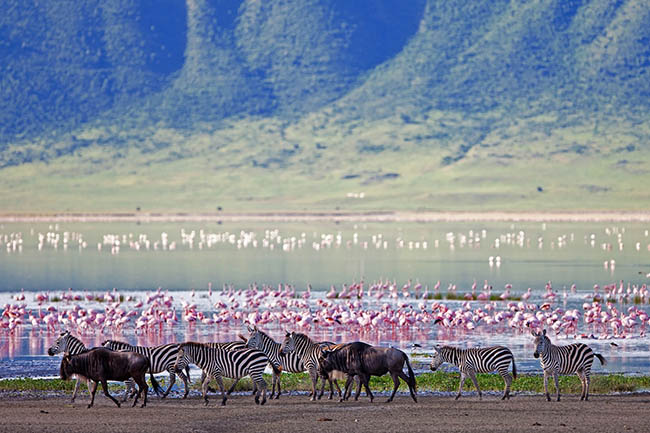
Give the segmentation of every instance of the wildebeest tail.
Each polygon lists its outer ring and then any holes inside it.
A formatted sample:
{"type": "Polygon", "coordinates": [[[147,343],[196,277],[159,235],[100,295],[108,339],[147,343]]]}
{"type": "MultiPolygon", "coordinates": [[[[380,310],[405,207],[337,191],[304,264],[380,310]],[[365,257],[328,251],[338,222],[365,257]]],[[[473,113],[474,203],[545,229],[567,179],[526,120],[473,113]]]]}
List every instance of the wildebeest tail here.
{"type": "Polygon", "coordinates": [[[415,377],[415,375],[410,364],[408,357],[405,353],[404,356],[406,363],[409,375],[409,385],[413,387],[413,389],[417,391],[417,383],[415,377]]]}
{"type": "Polygon", "coordinates": [[[603,366],[606,365],[606,360],[601,354],[595,353],[594,354],[600,361],[603,366]]]}
{"type": "Polygon", "coordinates": [[[157,395],[160,395],[160,392],[164,391],[162,389],[152,372],[150,370],[150,377],[152,386],[157,395]]]}

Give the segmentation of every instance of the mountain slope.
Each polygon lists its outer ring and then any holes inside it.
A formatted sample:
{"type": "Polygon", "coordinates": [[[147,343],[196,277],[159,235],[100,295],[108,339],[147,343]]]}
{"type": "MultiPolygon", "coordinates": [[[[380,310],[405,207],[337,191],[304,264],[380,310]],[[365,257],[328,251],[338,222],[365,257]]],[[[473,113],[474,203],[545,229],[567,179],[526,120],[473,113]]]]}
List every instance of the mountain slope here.
{"type": "Polygon", "coordinates": [[[648,196],[640,185],[650,150],[650,5],[640,0],[433,1],[365,0],[346,2],[335,0],[227,0],[145,1],[123,0],[48,3],[10,0],[0,5],[0,101],[0,188],[11,210],[27,211],[151,209],[214,210],[218,205],[236,209],[331,208],[377,209],[403,207],[414,209],[645,208],[648,196]]]}

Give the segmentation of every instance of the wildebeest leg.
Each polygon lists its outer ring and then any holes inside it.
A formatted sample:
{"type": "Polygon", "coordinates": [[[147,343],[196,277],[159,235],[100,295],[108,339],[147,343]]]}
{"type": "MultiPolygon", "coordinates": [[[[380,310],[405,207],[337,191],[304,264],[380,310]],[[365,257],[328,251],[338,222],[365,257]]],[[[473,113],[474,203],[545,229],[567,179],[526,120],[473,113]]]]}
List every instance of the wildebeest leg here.
{"type": "Polygon", "coordinates": [[[143,373],[142,377],[137,376],[139,377],[133,376],[134,381],[138,384],[139,390],[138,394],[137,394],[132,406],[133,407],[135,406],[140,395],[140,394],[144,394],[143,397],[143,403],[140,407],[145,407],[147,402],[148,388],[148,386],[145,377],[143,373]]]}
{"type": "Polygon", "coordinates": [[[399,378],[397,374],[393,372],[392,374],[391,372],[391,377],[394,383],[394,388],[392,393],[390,397],[386,402],[386,403],[390,403],[393,399],[399,386],[399,378]]]}
{"type": "Polygon", "coordinates": [[[90,404],[86,407],[91,408],[94,404],[94,400],[98,382],[94,382],[90,391],[91,393],[91,400],[90,404]]]}
{"type": "Polygon", "coordinates": [[[457,395],[455,398],[457,401],[461,396],[463,386],[466,376],[464,372],[461,372],[459,388],[457,395]]]}
{"type": "Polygon", "coordinates": [[[469,375],[477,390],[479,396],[479,400],[482,400],[482,394],[480,389],[479,386],[476,375],[474,371],[470,371],[469,374],[469,375]]]}
{"type": "Polygon", "coordinates": [[[332,382],[335,387],[336,387],[339,397],[341,396],[341,389],[336,378],[330,382],[330,395],[329,397],[330,401],[333,397],[333,395],[332,382]]]}
{"type": "Polygon", "coordinates": [[[119,407],[121,407],[120,402],[112,396],[110,394],[108,391],[108,384],[106,380],[102,380],[101,382],[103,391],[104,391],[104,394],[109,398],[119,407]]]}
{"type": "MultiPolygon", "coordinates": [[[[372,404],[374,397],[369,387],[369,380],[370,376],[365,374],[359,375],[360,377],[361,383],[365,386],[366,393],[369,397],[372,404]]],[[[355,397],[355,401],[358,397],[358,394],[356,399],[355,397]]]]}
{"type": "Polygon", "coordinates": [[[343,396],[340,398],[340,402],[341,402],[348,399],[351,392],[350,386],[354,376],[348,374],[344,388],[343,396]]]}
{"type": "Polygon", "coordinates": [[[405,381],[409,388],[409,391],[411,396],[413,400],[417,403],[417,399],[415,395],[415,390],[411,383],[411,381],[407,375],[402,371],[401,370],[396,374],[405,381]]]}

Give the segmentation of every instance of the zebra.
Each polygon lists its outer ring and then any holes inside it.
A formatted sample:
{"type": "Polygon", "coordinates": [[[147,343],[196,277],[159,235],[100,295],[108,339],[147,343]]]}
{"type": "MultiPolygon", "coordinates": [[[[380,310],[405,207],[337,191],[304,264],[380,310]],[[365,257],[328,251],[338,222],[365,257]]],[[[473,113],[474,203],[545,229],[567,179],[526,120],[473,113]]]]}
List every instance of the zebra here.
{"type": "Polygon", "coordinates": [[[216,380],[222,395],[222,405],[226,404],[227,396],[224,391],[222,376],[237,379],[249,375],[257,387],[255,398],[256,404],[265,404],[267,384],[262,376],[269,358],[262,352],[254,349],[233,350],[229,351],[219,348],[211,348],[204,344],[193,342],[186,342],[179,345],[175,366],[180,368],[182,360],[187,360],[196,365],[206,372],[206,377],[202,384],[202,393],[206,406],[208,402],[207,393],[208,384],[212,378],[216,380]],[[262,392],[262,401],[258,400],[262,392]]]}
{"type": "Polygon", "coordinates": [[[496,370],[502,377],[505,383],[505,387],[502,400],[510,398],[510,387],[513,379],[517,377],[515,360],[512,353],[507,347],[501,346],[497,346],[481,348],[470,348],[466,349],[448,346],[436,346],[430,366],[430,370],[434,371],[438,369],[442,363],[447,362],[452,364],[458,367],[461,375],[459,389],[455,399],[460,399],[464,382],[468,375],[478,391],[479,399],[482,399],[482,394],[476,377],[476,373],[488,373],[496,370]],[[512,364],[512,377],[508,369],[511,362],[512,364]]]}
{"type": "Polygon", "coordinates": [[[159,373],[164,371],[168,371],[170,376],[170,384],[166,391],[163,393],[162,398],[167,396],[175,382],[176,374],[183,380],[185,387],[185,391],[183,399],[188,396],[190,385],[190,380],[189,365],[186,363],[179,363],[179,370],[175,369],[176,365],[175,363],[178,350],[178,344],[168,344],[152,347],[138,346],[134,346],[127,343],[115,340],[106,340],[101,345],[112,350],[131,351],[141,354],[148,358],[151,365],[150,374],[159,373]],[[186,374],[182,373],[185,368],[186,374]]]}
{"type": "MultiPolygon", "coordinates": [[[[242,350],[247,349],[246,342],[242,341],[233,341],[229,342],[217,342],[201,343],[207,346],[214,349],[220,349],[229,351],[236,350],[242,350]]],[[[235,389],[239,379],[236,379],[231,386],[225,395],[230,395],[235,389]]],[[[200,382],[201,384],[205,380],[206,374],[203,370],[200,382]]],[[[208,387],[208,392],[216,392],[215,388],[208,387]]],[[[256,385],[257,384],[253,383],[253,394],[257,393],[256,392],[256,385]]],[[[184,363],[188,364],[190,363],[186,358],[184,363]]]]}
{"type": "Polygon", "coordinates": [[[312,391],[311,400],[316,401],[316,388],[319,375],[322,381],[321,391],[318,400],[322,397],[325,385],[325,379],[330,383],[330,394],[329,399],[333,398],[333,382],[336,386],[341,396],[341,391],[335,378],[328,376],[323,376],[320,374],[319,357],[323,354],[323,350],[327,348],[335,347],[334,343],[328,342],[322,342],[320,343],[312,341],[307,335],[294,332],[287,332],[281,346],[281,354],[290,354],[295,353],[301,360],[304,365],[304,369],[309,372],[312,382],[312,391]]]}
{"type": "Polygon", "coordinates": [[[256,349],[265,353],[274,372],[272,379],[272,392],[269,399],[278,399],[281,393],[280,384],[280,376],[283,371],[294,373],[302,372],[306,369],[300,357],[296,354],[291,353],[287,354],[281,353],[281,344],[275,341],[265,333],[257,328],[257,326],[252,328],[248,325],[248,330],[250,334],[246,344],[248,348],[256,349]],[[275,395],[276,383],[278,392],[275,395]]]}
{"type": "MultiPolygon", "coordinates": [[[[71,334],[69,330],[64,330],[60,335],[47,352],[50,357],[60,353],[67,353],[71,355],[76,355],[84,352],[88,350],[84,344],[77,338],[71,334]]],[[[75,387],[71,399],[71,403],[74,403],[80,384],[80,380],[85,380],[90,394],[93,381],[87,378],[80,376],[76,376],[75,387]]]]}
{"type": "Polygon", "coordinates": [[[583,343],[577,343],[564,346],[557,346],[552,344],[550,340],[546,335],[546,329],[542,332],[530,331],[535,338],[535,351],[533,355],[536,358],[540,358],[540,363],[544,373],[544,389],[547,401],[551,400],[548,390],[548,379],[551,374],[554,379],[557,395],[557,401],[560,401],[559,374],[571,374],[575,373],[580,378],[582,390],[581,395],[581,400],[588,400],[590,381],[590,373],[595,355],[604,367],[606,360],[601,354],[595,353],[590,347],[583,343]]]}

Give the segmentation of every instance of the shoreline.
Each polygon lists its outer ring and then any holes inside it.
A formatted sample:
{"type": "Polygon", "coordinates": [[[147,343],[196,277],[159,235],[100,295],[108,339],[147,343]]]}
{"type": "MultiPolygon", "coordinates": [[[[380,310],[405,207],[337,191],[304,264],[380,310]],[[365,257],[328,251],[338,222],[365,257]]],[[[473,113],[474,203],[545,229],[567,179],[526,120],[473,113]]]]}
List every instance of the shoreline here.
{"type": "Polygon", "coordinates": [[[168,213],[162,212],[68,213],[10,213],[0,214],[0,223],[49,222],[344,222],[375,222],[379,223],[406,222],[573,222],[650,222],[650,211],[573,211],[569,212],[495,211],[478,212],[474,211],[426,211],[421,212],[411,211],[370,211],[346,212],[342,211],[304,212],[270,212],[172,212],[168,213]]]}
{"type": "Polygon", "coordinates": [[[220,406],[218,397],[211,397],[207,407],[200,398],[176,399],[160,399],[151,395],[146,408],[117,407],[98,391],[94,407],[87,410],[88,397],[82,393],[72,405],[67,396],[42,399],[35,397],[22,400],[1,398],[0,415],[3,419],[0,432],[47,431],[55,433],[82,432],[101,429],[108,432],[119,431],[186,432],[190,431],[257,432],[276,432],[297,433],[308,431],[338,432],[349,430],[374,433],[384,431],[430,432],[437,431],[466,433],[470,431],[493,432],[570,431],[576,432],[647,431],[647,395],[592,396],[588,402],[581,402],[578,395],[564,394],[561,402],[546,402],[542,396],[517,396],[503,402],[497,397],[487,396],[479,401],[474,394],[456,401],[451,397],[430,398],[423,395],[416,404],[407,396],[398,395],[392,403],[386,404],[383,396],[370,403],[364,394],[359,400],[340,403],[335,400],[310,401],[306,395],[296,396],[284,395],[278,400],[268,400],[264,406],[255,405],[250,395],[239,395],[229,398],[226,406],[220,406]]]}

